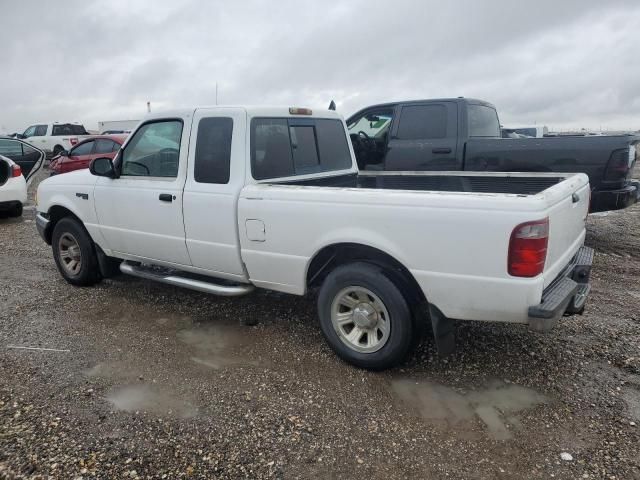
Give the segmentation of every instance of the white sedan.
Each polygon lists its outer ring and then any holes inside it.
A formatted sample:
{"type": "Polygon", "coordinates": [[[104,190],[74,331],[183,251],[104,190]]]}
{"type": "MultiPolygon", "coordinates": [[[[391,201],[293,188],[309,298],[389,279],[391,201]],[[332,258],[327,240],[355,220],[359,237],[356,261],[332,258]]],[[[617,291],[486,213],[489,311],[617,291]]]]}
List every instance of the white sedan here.
{"type": "Polygon", "coordinates": [[[10,159],[4,156],[0,155],[0,216],[8,215],[14,217],[18,217],[22,215],[23,205],[27,199],[27,183],[22,173],[21,167],[10,159]]]}

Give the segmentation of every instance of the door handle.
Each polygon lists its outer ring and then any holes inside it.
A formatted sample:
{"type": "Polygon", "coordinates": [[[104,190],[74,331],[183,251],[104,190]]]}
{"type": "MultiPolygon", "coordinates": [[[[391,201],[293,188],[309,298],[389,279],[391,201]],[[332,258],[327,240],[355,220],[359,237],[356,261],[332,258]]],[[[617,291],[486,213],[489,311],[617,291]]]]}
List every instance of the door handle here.
{"type": "Polygon", "coordinates": [[[441,147],[439,148],[434,148],[432,149],[432,153],[437,154],[446,154],[451,153],[452,149],[449,147],[441,147]]]}
{"type": "Polygon", "coordinates": [[[160,193],[162,194],[159,194],[159,199],[160,201],[171,202],[175,198],[171,195],[173,194],[164,193],[160,193]]]}

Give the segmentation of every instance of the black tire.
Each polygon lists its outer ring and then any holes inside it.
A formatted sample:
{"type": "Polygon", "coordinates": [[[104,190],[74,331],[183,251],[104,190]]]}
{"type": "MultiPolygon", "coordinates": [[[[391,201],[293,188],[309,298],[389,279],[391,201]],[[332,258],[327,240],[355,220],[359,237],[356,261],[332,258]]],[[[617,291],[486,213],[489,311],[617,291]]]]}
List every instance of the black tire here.
{"type": "Polygon", "coordinates": [[[64,149],[62,146],[58,145],[56,145],[53,149],[52,154],[52,158],[58,156],[64,149]]]}
{"type": "Polygon", "coordinates": [[[12,217],[21,217],[23,213],[23,205],[21,204],[19,204],[11,210],[10,215],[12,217]]]}
{"type": "Polygon", "coordinates": [[[328,275],[324,281],[318,295],[318,311],[321,330],[330,346],[340,358],[358,367],[373,370],[380,370],[392,367],[405,360],[414,345],[414,321],[412,317],[410,306],[398,287],[390,278],[383,268],[369,263],[361,262],[355,262],[350,264],[339,266],[328,275]],[[368,353],[357,351],[342,340],[332,322],[332,307],[337,296],[350,287],[363,287],[376,295],[388,312],[390,329],[384,345],[376,351],[368,353]]]}
{"type": "Polygon", "coordinates": [[[59,270],[63,278],[71,284],[78,286],[90,286],[100,281],[101,277],[94,244],[88,233],[79,221],[70,217],[66,217],[57,222],[53,230],[52,237],[52,247],[54,259],[59,270]],[[69,270],[71,269],[62,265],[68,263],[61,257],[61,237],[74,239],[79,249],[80,257],[80,264],[76,273],[69,270]]]}

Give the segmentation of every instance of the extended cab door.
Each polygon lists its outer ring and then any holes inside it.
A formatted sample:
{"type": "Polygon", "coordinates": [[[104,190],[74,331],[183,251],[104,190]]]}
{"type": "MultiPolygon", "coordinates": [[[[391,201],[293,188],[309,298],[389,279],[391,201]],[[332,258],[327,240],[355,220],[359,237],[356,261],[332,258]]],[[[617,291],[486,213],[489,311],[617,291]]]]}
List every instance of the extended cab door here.
{"type": "Polygon", "coordinates": [[[401,171],[432,170],[438,171],[461,169],[461,164],[456,158],[457,150],[458,120],[457,105],[453,102],[431,102],[423,104],[406,104],[399,107],[396,116],[396,120],[393,125],[384,166],[384,170],[401,171]]]}
{"type": "Polygon", "coordinates": [[[246,112],[240,108],[222,108],[200,109],[195,112],[191,132],[188,173],[184,194],[184,220],[187,248],[194,267],[206,270],[222,277],[237,280],[246,278],[240,253],[240,245],[238,234],[237,205],[240,192],[244,185],[246,156],[246,112]]]}
{"type": "Polygon", "coordinates": [[[116,167],[120,172],[120,177],[113,179],[99,176],[94,191],[95,207],[100,229],[108,249],[136,259],[150,259],[169,264],[191,265],[186,246],[182,211],[183,205],[183,189],[187,171],[188,133],[189,125],[181,118],[152,119],[141,125],[121,150],[116,159],[116,167]]]}

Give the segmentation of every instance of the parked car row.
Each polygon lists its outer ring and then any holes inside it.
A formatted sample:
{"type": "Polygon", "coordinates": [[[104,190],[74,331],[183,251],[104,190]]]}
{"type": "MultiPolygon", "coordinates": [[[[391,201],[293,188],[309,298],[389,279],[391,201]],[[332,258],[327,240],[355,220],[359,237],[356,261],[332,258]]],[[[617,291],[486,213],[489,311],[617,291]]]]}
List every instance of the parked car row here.
{"type": "Polygon", "coordinates": [[[45,161],[45,153],[21,140],[8,137],[0,137],[0,215],[7,215],[17,217],[22,215],[23,207],[27,199],[27,185],[45,161]]]}

